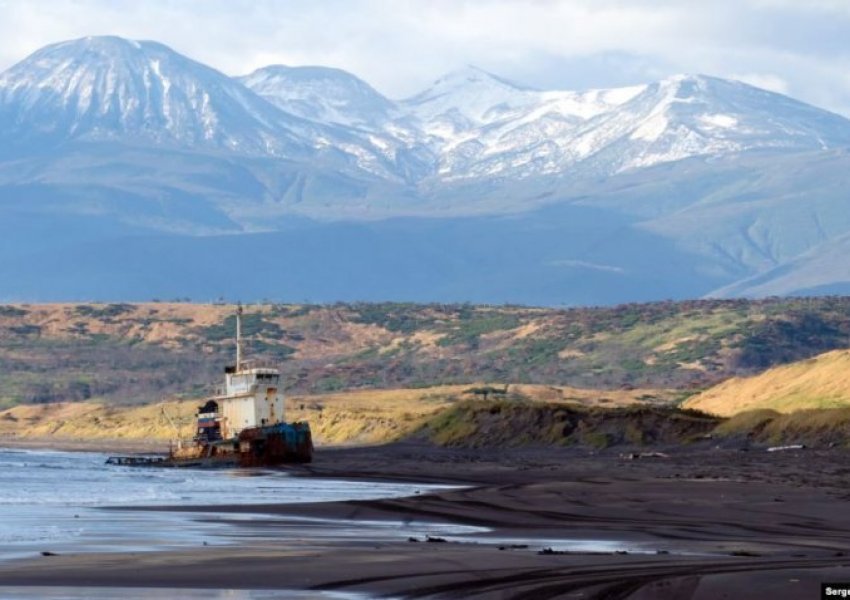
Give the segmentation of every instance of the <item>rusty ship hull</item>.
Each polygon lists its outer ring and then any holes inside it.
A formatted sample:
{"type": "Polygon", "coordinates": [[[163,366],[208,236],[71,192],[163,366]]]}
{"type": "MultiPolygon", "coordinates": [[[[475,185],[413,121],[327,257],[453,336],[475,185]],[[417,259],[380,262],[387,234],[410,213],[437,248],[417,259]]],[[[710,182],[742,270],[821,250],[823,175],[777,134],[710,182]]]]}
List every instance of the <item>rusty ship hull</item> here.
{"type": "Polygon", "coordinates": [[[313,448],[311,432],[308,423],[281,423],[274,425],[243,429],[235,438],[193,445],[188,447],[172,449],[163,466],[209,466],[270,467],[288,464],[308,463],[312,461],[313,448]]]}
{"type": "Polygon", "coordinates": [[[198,443],[186,446],[178,446],[171,448],[167,456],[147,457],[110,457],[107,462],[114,465],[125,466],[143,466],[169,468],[227,468],[276,467],[289,464],[304,464],[312,461],[313,447],[311,432],[308,423],[283,423],[270,426],[243,429],[236,438],[206,443],[198,443]]]}

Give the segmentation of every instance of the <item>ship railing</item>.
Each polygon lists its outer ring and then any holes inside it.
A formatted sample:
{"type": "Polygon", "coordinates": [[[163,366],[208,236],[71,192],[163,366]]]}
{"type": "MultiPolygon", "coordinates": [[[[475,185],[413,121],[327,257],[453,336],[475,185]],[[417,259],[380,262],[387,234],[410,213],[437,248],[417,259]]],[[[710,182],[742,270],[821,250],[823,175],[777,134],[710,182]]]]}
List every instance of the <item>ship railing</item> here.
{"type": "Polygon", "coordinates": [[[240,366],[242,371],[254,369],[268,369],[279,370],[278,365],[273,361],[265,359],[248,359],[242,361],[240,366]]]}

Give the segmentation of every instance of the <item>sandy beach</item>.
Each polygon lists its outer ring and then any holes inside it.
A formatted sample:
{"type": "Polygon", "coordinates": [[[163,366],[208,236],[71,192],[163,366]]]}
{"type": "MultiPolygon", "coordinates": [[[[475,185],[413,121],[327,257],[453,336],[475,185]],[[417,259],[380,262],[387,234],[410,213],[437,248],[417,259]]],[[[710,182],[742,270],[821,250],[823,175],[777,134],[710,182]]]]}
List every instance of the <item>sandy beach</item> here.
{"type": "Polygon", "coordinates": [[[240,545],[176,551],[114,554],[62,554],[0,564],[0,586],[25,585],[327,590],[362,592],[370,596],[481,598],[817,598],[821,582],[850,581],[850,521],[847,452],[808,450],[774,453],[700,447],[672,450],[660,456],[629,459],[614,451],[597,453],[576,449],[454,450],[411,443],[385,447],[321,450],[312,465],[293,470],[304,476],[449,483],[466,487],[397,499],[288,505],[184,507],[180,510],[214,512],[246,529],[240,545]],[[444,538],[313,540],[309,538],[270,540],[267,533],[295,518],[381,521],[403,523],[458,523],[486,528],[481,534],[444,538]],[[245,521],[240,513],[264,513],[267,517],[245,521]],[[252,541],[251,531],[263,530],[262,540],[252,541]],[[593,541],[600,547],[589,550],[581,542],[593,541]]]}

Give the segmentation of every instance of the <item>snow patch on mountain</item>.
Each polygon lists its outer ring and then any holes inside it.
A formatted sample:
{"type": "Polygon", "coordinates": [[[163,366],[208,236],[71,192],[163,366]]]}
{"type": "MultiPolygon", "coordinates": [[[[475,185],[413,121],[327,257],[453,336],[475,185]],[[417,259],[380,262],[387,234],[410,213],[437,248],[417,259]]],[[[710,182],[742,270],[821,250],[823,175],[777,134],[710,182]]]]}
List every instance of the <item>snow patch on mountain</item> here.
{"type": "Polygon", "coordinates": [[[516,179],[551,175],[575,177],[609,175],[694,157],[708,157],[762,150],[804,150],[830,148],[850,144],[850,122],[841,117],[742,83],[703,76],[677,75],[656,83],[621,88],[583,91],[535,90],[471,66],[445,75],[420,94],[394,104],[357,78],[336,69],[269,67],[240,80],[278,106],[303,117],[370,131],[365,142],[391,162],[406,152],[420,157],[417,168],[407,173],[409,181],[426,178],[449,183],[499,178],[516,179]],[[425,164],[431,156],[433,168],[425,164]]]}
{"type": "Polygon", "coordinates": [[[472,66],[452,72],[439,79],[427,90],[403,102],[404,109],[417,117],[426,125],[435,122],[453,122],[461,127],[466,124],[484,124],[500,120],[510,116],[520,109],[535,104],[537,93],[529,88],[525,88],[472,66]]]}
{"type": "Polygon", "coordinates": [[[678,75],[652,84],[609,90],[540,92],[517,86],[477,69],[454,74],[437,81],[431,89],[401,104],[420,120],[428,143],[439,159],[439,174],[443,179],[453,181],[492,177],[523,178],[544,175],[607,175],[698,156],[711,156],[766,149],[805,150],[850,144],[850,121],[773,93],[739,83],[703,76],[678,75]]]}
{"type": "Polygon", "coordinates": [[[349,126],[374,128],[385,124],[393,118],[396,109],[395,105],[362,80],[342,70],[324,67],[294,67],[275,65],[259,69],[248,75],[237,78],[245,86],[285,111],[312,120],[349,126]]]}
{"type": "Polygon", "coordinates": [[[0,132],[25,137],[107,139],[134,135],[159,142],[172,142],[188,146],[204,146],[235,150],[279,154],[302,153],[309,150],[309,143],[296,134],[281,112],[225,75],[181,55],[156,42],[137,42],[114,37],[91,37],[45,47],[0,75],[0,132]]]}
{"type": "Polygon", "coordinates": [[[329,162],[343,170],[427,190],[445,183],[545,177],[601,177],[694,157],[714,157],[753,151],[806,151],[850,146],[850,121],[780,95],[737,82],[702,76],[681,75],[644,85],[590,91],[534,90],[472,66],[450,73],[419,94],[398,102],[389,100],[354,75],[332,68],[270,66],[234,80],[154,42],[136,42],[113,37],[95,37],[47,46],[0,75],[0,137],[15,144],[74,139],[144,141],[243,154],[329,162]]]}

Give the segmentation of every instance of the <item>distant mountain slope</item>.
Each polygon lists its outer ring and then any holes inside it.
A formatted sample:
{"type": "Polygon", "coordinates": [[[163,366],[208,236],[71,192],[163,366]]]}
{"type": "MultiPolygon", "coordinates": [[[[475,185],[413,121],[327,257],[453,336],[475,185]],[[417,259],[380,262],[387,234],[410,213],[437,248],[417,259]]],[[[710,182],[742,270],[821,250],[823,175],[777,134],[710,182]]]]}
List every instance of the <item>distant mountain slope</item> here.
{"type": "Polygon", "coordinates": [[[259,69],[248,75],[237,78],[242,84],[287,112],[316,121],[374,128],[384,125],[393,118],[396,108],[394,103],[383,96],[362,80],[342,70],[323,67],[293,67],[275,65],[259,69]]]}
{"type": "MultiPolygon", "coordinates": [[[[679,247],[710,259],[741,288],[730,295],[742,294],[750,277],[774,277],[793,261],[800,260],[808,252],[817,257],[850,231],[850,199],[846,192],[850,183],[850,153],[845,149],[785,154],[776,151],[719,158],[707,162],[694,158],[626,173],[594,186],[578,186],[574,193],[579,202],[633,215],[645,230],[676,242],[679,247]]],[[[796,274],[790,273],[780,295],[811,286],[797,269],[796,274]]],[[[833,277],[841,277],[843,267],[833,259],[833,277]]],[[[729,295],[725,287],[713,292],[719,295],[729,295]]]]}
{"type": "Polygon", "coordinates": [[[25,298],[46,301],[59,296],[75,300],[119,296],[138,301],[158,297],[187,297],[206,300],[219,297],[262,298],[288,297],[315,302],[356,301],[490,302],[547,305],[615,304],[626,300],[647,301],[660,297],[680,299],[704,295],[730,279],[710,272],[713,264],[678,248],[670,240],[635,228],[633,221],[613,212],[564,204],[518,215],[419,219],[405,218],[365,222],[320,222],[282,217],[278,231],[237,235],[197,236],[150,234],[127,237],[117,246],[113,238],[72,240],[63,245],[61,253],[36,247],[15,262],[0,262],[0,281],[15,282],[6,288],[7,299],[25,298]]]}
{"type": "MultiPolygon", "coordinates": [[[[846,259],[850,252],[850,233],[844,233],[834,238],[827,238],[820,244],[786,262],[780,263],[773,268],[715,291],[714,295],[722,297],[747,296],[754,297],[789,295],[850,295],[850,265],[846,259]]],[[[834,227],[834,221],[826,222],[827,227],[834,227]]],[[[835,220],[842,220],[843,215],[835,215],[835,220]]]]}
{"type": "Polygon", "coordinates": [[[94,36],[48,46],[0,74],[0,234],[0,298],[78,298],[92,284],[104,298],[145,299],[151,289],[160,295],[257,294],[272,298],[467,300],[544,304],[603,303],[696,296],[819,293],[850,289],[841,249],[850,234],[850,120],[743,83],[699,75],[679,76],[628,88],[584,91],[535,90],[473,67],[446,75],[412,98],[394,102],[345,71],[321,67],[268,67],[234,79],[156,43],[94,36]],[[281,276],[259,277],[245,289],[214,273],[230,257],[261,262],[281,276]],[[41,277],[39,269],[66,264],[58,277],[41,277]],[[157,259],[166,250],[176,257],[165,270],[157,259]],[[133,271],[146,274],[143,280],[128,281],[133,271]]]}
{"type": "Polygon", "coordinates": [[[807,409],[850,407],[850,350],[835,350],[806,360],[774,368],[749,378],[732,378],[686,401],[683,406],[724,416],[729,416],[746,411],[768,409],[786,413],[807,409]]]}

